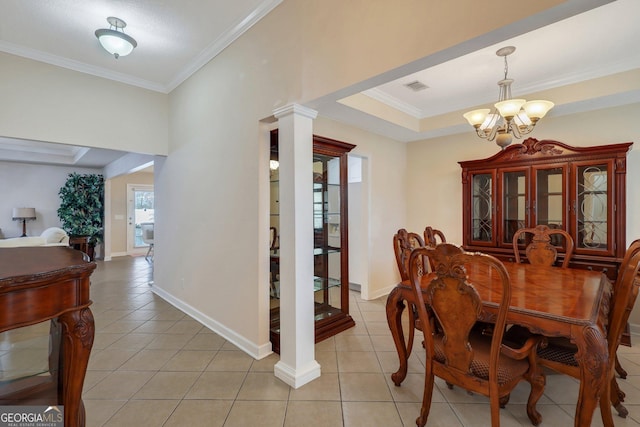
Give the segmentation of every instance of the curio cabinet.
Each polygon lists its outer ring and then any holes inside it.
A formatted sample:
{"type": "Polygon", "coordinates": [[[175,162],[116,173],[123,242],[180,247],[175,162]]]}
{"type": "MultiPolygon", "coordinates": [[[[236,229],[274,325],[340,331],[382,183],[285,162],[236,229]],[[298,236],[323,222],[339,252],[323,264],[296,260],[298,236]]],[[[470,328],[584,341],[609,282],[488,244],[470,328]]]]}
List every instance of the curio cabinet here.
{"type": "MultiPolygon", "coordinates": [[[[313,142],[313,183],[313,205],[314,271],[315,341],[319,342],[355,325],[354,321],[349,314],[349,282],[347,188],[347,176],[348,154],[355,146],[347,143],[314,135],[313,142]]],[[[279,302],[280,285],[279,278],[279,251],[277,235],[280,228],[278,202],[278,171],[272,166],[271,171],[271,227],[272,233],[271,266],[271,340],[274,351],[279,352],[280,339],[279,302]]],[[[276,130],[271,132],[271,160],[278,160],[278,134],[276,130]]]]}

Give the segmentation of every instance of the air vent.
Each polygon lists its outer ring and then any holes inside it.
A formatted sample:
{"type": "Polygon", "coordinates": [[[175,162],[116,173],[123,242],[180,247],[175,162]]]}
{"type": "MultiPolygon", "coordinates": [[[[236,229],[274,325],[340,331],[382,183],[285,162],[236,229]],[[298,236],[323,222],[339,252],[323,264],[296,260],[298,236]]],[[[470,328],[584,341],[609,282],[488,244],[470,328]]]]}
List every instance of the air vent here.
{"type": "Polygon", "coordinates": [[[416,92],[419,91],[423,90],[428,88],[428,86],[419,81],[416,80],[416,81],[411,82],[404,85],[405,86],[412,90],[416,92]]]}

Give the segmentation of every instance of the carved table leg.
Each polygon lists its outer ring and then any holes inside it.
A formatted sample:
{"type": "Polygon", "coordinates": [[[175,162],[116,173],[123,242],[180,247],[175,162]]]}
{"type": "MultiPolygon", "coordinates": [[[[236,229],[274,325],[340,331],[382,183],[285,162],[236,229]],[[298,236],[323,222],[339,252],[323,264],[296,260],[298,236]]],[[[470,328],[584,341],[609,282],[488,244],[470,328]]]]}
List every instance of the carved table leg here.
{"type": "Polygon", "coordinates": [[[64,426],[69,427],[83,427],[85,423],[84,406],[82,400],[82,391],[85,375],[94,338],[94,320],[90,309],[84,307],[83,309],[66,313],[59,317],[59,322],[62,327],[62,348],[60,364],[61,368],[60,376],[62,383],[62,403],[64,407],[64,426]]]}
{"type": "Polygon", "coordinates": [[[398,353],[400,365],[398,371],[392,374],[391,378],[396,386],[400,386],[407,374],[408,364],[408,353],[405,344],[401,321],[403,311],[405,307],[403,300],[404,300],[403,292],[397,287],[391,291],[388,297],[386,305],[386,312],[388,324],[398,353]]]}
{"type": "Polygon", "coordinates": [[[591,325],[582,328],[575,336],[578,350],[575,358],[579,361],[581,378],[574,427],[590,426],[594,411],[600,398],[604,399],[601,408],[604,426],[613,425],[611,415],[611,407],[608,395],[604,396],[603,392],[609,392],[608,381],[609,364],[606,340],[600,329],[596,326],[591,325]],[[608,417],[610,424],[606,421],[608,417]]]}

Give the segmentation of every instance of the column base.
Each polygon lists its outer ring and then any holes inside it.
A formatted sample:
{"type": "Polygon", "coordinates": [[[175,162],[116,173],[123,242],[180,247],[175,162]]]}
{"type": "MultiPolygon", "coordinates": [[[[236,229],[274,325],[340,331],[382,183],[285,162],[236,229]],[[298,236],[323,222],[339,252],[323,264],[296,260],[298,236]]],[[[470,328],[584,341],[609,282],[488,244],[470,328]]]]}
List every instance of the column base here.
{"type": "Polygon", "coordinates": [[[274,366],[274,372],[275,376],[290,386],[296,389],[321,376],[321,366],[314,360],[302,369],[296,369],[280,361],[274,366]]]}

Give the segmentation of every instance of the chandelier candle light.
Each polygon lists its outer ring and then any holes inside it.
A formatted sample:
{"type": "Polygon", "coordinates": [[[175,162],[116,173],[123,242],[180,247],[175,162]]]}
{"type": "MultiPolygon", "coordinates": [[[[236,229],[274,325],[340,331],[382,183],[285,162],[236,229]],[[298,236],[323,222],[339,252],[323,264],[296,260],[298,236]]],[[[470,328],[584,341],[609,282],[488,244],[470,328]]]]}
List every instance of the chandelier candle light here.
{"type": "Polygon", "coordinates": [[[103,48],[111,54],[117,59],[121,56],[126,56],[130,54],[137,45],[136,40],[124,33],[124,29],[127,25],[125,21],[116,17],[108,17],[107,20],[110,25],[110,29],[99,29],[95,31],[95,34],[103,48]]]}
{"type": "Polygon", "coordinates": [[[498,82],[499,90],[499,101],[494,105],[494,109],[479,109],[467,112],[463,116],[475,129],[478,136],[491,141],[495,140],[497,145],[503,149],[512,142],[512,137],[520,138],[531,132],[539,120],[553,107],[554,103],[544,100],[527,101],[523,99],[512,99],[511,86],[514,80],[508,78],[508,68],[507,57],[517,49],[511,45],[500,49],[496,52],[497,56],[504,57],[504,78],[498,82]]]}

